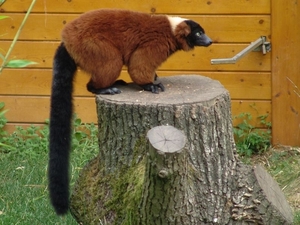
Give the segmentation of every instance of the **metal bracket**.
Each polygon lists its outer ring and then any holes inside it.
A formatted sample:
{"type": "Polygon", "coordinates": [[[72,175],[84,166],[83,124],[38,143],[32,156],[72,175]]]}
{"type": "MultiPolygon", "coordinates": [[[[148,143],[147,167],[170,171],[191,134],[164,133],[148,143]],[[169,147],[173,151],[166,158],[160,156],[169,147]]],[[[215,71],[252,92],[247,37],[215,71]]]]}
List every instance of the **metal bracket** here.
{"type": "Polygon", "coordinates": [[[211,59],[211,64],[215,65],[216,64],[234,64],[240,59],[247,54],[252,51],[260,51],[265,55],[266,53],[271,51],[271,43],[266,41],[266,37],[265,36],[261,36],[260,38],[253,42],[248,46],[240,52],[233,57],[231,58],[213,59],[211,59]]]}

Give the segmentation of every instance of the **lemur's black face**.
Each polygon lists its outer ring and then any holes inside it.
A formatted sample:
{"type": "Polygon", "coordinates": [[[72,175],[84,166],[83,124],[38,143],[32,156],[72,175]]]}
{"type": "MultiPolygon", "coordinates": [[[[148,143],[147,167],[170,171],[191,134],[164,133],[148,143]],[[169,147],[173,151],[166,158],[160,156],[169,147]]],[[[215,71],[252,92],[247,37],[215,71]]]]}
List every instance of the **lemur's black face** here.
{"type": "Polygon", "coordinates": [[[189,25],[191,29],[191,33],[187,36],[187,41],[188,45],[192,48],[195,46],[202,46],[207,47],[212,44],[212,40],[206,35],[204,29],[197,23],[191,20],[186,20],[185,22],[189,25]]]}

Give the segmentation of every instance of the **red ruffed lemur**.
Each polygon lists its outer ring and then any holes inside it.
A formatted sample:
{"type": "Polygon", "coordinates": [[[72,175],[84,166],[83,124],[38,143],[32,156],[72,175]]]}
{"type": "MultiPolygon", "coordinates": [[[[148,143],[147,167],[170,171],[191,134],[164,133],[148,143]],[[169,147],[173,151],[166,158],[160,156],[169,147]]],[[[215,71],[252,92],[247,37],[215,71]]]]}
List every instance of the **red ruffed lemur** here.
{"type": "Polygon", "coordinates": [[[117,94],[121,91],[113,85],[121,73],[123,65],[127,66],[131,79],[145,90],[157,93],[164,90],[164,86],[160,83],[154,83],[156,76],[156,69],[172,54],[178,50],[190,51],[196,46],[208,46],[212,44],[211,39],[205,35],[204,29],[197,23],[191,20],[163,15],[153,15],[125,10],[107,9],[100,9],[84,13],[78,18],[66,24],[62,32],[62,41],[56,52],[54,57],[50,117],[50,146],[48,176],[51,202],[57,214],[61,215],[67,213],[69,206],[69,160],[71,137],[71,120],[73,111],[72,102],[73,80],[78,67],[90,74],[91,78],[87,85],[89,91],[96,94],[117,94]]]}

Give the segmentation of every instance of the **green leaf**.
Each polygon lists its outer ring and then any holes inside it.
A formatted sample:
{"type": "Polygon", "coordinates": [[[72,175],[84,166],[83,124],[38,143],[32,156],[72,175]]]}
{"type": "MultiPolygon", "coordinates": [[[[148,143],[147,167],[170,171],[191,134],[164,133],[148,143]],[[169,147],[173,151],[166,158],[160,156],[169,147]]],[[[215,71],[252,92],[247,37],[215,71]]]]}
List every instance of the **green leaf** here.
{"type": "Polygon", "coordinates": [[[8,145],[5,144],[0,142],[0,146],[3,147],[5,147],[11,149],[17,149],[15,147],[8,145]]]}
{"type": "Polygon", "coordinates": [[[0,117],[4,116],[5,114],[8,110],[4,110],[0,112],[0,117]]]}
{"type": "Polygon", "coordinates": [[[25,67],[29,65],[37,64],[37,63],[32,61],[26,60],[10,60],[6,65],[6,67],[15,68],[20,68],[25,67]]]}
{"type": "Polygon", "coordinates": [[[75,118],[74,122],[75,126],[75,127],[80,126],[82,122],[80,118],[75,118]]]}
{"type": "Polygon", "coordinates": [[[0,102],[0,111],[3,107],[4,109],[5,103],[4,102],[0,102]]]}
{"type": "MultiPolygon", "coordinates": [[[[0,20],[3,19],[9,18],[9,16],[0,16],[0,20]]],[[[3,1],[0,0],[0,5],[1,5],[3,1]]]]}

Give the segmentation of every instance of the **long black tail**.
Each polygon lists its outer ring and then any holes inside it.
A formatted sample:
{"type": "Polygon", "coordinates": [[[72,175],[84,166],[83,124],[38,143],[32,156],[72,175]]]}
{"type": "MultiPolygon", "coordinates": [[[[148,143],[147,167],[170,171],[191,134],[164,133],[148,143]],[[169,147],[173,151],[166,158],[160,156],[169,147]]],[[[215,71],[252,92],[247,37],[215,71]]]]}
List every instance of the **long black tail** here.
{"type": "Polygon", "coordinates": [[[69,160],[71,141],[71,122],[73,110],[72,102],[73,80],[77,67],[75,62],[71,57],[62,43],[58,48],[54,56],[52,90],[51,98],[50,121],[50,144],[49,163],[48,172],[50,196],[51,202],[57,214],[60,215],[67,213],[69,208],[69,160]]]}

